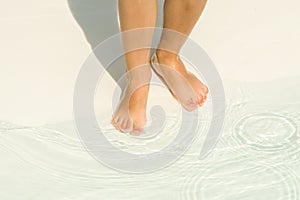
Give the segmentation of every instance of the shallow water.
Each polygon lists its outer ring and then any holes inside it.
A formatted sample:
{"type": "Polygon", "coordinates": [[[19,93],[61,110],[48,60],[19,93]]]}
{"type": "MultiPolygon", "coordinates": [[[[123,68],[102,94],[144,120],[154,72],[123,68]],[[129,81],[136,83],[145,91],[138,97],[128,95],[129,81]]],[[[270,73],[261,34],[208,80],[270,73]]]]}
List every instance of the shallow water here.
{"type": "MultiPolygon", "coordinates": [[[[300,114],[300,95],[297,91],[300,85],[300,79],[297,78],[258,83],[244,83],[232,81],[224,81],[226,96],[226,114],[224,127],[222,135],[216,147],[208,157],[202,160],[198,158],[209,124],[210,108],[210,98],[206,106],[199,111],[200,116],[199,121],[198,134],[188,151],[174,163],[160,170],[151,173],[139,174],[124,173],[108,168],[96,160],[86,151],[75,130],[74,122],[67,122],[36,127],[23,127],[6,122],[0,122],[0,151],[1,159],[0,172],[1,176],[0,183],[2,187],[0,193],[0,199],[144,199],[198,199],[213,200],[217,199],[226,200],[240,199],[251,200],[267,199],[300,200],[300,134],[299,130],[300,114]]],[[[135,153],[147,153],[156,151],[169,143],[178,131],[180,118],[166,110],[166,121],[163,132],[158,135],[140,138],[134,138],[117,132],[107,123],[103,128],[105,135],[111,143],[124,151],[135,153]]]]}

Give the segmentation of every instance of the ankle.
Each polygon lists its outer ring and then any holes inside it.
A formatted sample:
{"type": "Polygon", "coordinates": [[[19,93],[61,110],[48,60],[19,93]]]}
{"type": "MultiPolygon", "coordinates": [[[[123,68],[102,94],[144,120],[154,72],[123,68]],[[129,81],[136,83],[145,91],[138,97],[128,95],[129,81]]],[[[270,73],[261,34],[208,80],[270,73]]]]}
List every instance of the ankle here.
{"type": "Polygon", "coordinates": [[[127,75],[126,73],[127,79],[128,81],[132,83],[138,83],[142,82],[145,83],[149,83],[151,81],[152,75],[151,68],[147,66],[147,67],[136,68],[136,69],[134,68],[130,70],[127,70],[127,75]]]}
{"type": "Polygon", "coordinates": [[[156,54],[158,58],[158,59],[169,60],[174,60],[178,58],[178,54],[170,51],[159,49],[156,50],[156,54]]]}

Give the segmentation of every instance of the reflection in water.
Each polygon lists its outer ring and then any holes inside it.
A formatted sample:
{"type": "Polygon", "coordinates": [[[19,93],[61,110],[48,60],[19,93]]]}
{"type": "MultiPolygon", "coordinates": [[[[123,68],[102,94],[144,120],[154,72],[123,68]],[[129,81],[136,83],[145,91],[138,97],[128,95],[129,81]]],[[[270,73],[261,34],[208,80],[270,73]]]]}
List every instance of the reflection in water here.
{"type": "MultiPolygon", "coordinates": [[[[43,199],[47,198],[56,199],[139,199],[203,199],[207,200],[216,199],[273,199],[296,200],[300,199],[300,146],[299,142],[300,98],[298,93],[289,94],[284,86],[276,87],[276,81],[271,84],[263,84],[259,85],[235,83],[231,84],[225,84],[227,92],[227,106],[224,133],[216,148],[206,159],[198,160],[199,150],[203,143],[209,122],[210,109],[204,107],[199,113],[201,122],[198,128],[199,133],[190,149],[172,165],[152,173],[136,175],[117,172],[94,160],[82,145],[74,128],[74,124],[70,122],[40,127],[22,127],[6,122],[0,122],[0,149],[1,163],[0,170],[1,176],[0,183],[4,192],[0,192],[0,199],[43,199]],[[268,97],[273,92],[271,88],[276,88],[277,92],[290,97],[283,102],[271,101],[268,97]],[[282,87],[284,91],[277,91],[282,87]]],[[[147,153],[155,151],[164,146],[175,136],[180,119],[166,110],[166,121],[163,132],[157,135],[140,139],[119,134],[109,123],[104,129],[107,139],[120,149],[133,153],[147,153]]]]}

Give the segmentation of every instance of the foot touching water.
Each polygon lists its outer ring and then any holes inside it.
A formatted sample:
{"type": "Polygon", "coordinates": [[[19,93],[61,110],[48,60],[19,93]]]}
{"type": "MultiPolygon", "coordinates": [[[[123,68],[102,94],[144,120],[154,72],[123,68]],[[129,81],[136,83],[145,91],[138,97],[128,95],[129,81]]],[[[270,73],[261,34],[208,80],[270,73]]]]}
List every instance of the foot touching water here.
{"type": "Polygon", "coordinates": [[[188,110],[192,110],[197,109],[198,105],[202,106],[207,97],[208,91],[207,86],[200,81],[195,75],[188,71],[186,69],[183,63],[178,55],[162,50],[158,51],[154,53],[151,59],[151,65],[154,70],[157,74],[162,80],[169,89],[175,99],[176,99],[188,110]]]}
{"type": "Polygon", "coordinates": [[[138,67],[127,72],[127,78],[128,82],[120,102],[116,111],[113,116],[112,123],[117,129],[123,132],[130,132],[134,135],[138,135],[142,132],[144,127],[146,123],[146,110],[148,95],[149,87],[151,76],[151,71],[148,63],[146,66],[138,67]]]}

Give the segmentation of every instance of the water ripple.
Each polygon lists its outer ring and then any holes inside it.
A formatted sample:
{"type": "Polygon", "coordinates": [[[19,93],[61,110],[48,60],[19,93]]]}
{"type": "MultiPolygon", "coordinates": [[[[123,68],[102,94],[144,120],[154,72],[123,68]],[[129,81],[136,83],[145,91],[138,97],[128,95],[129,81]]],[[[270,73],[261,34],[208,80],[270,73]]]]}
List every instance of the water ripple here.
{"type": "Polygon", "coordinates": [[[239,120],[233,128],[234,133],[241,142],[246,145],[253,149],[260,151],[279,151],[286,148],[291,144],[289,143],[296,141],[298,137],[297,134],[298,130],[296,122],[291,119],[281,115],[270,113],[260,113],[249,115],[239,120]]]}
{"type": "Polygon", "coordinates": [[[187,199],[191,200],[195,199],[223,200],[242,199],[254,199],[259,200],[272,199],[293,200],[297,200],[300,198],[299,187],[299,181],[293,171],[282,165],[269,165],[259,162],[254,162],[246,157],[238,156],[234,159],[232,158],[218,162],[208,163],[202,172],[194,173],[186,180],[183,186],[181,199],[187,199]]]}

